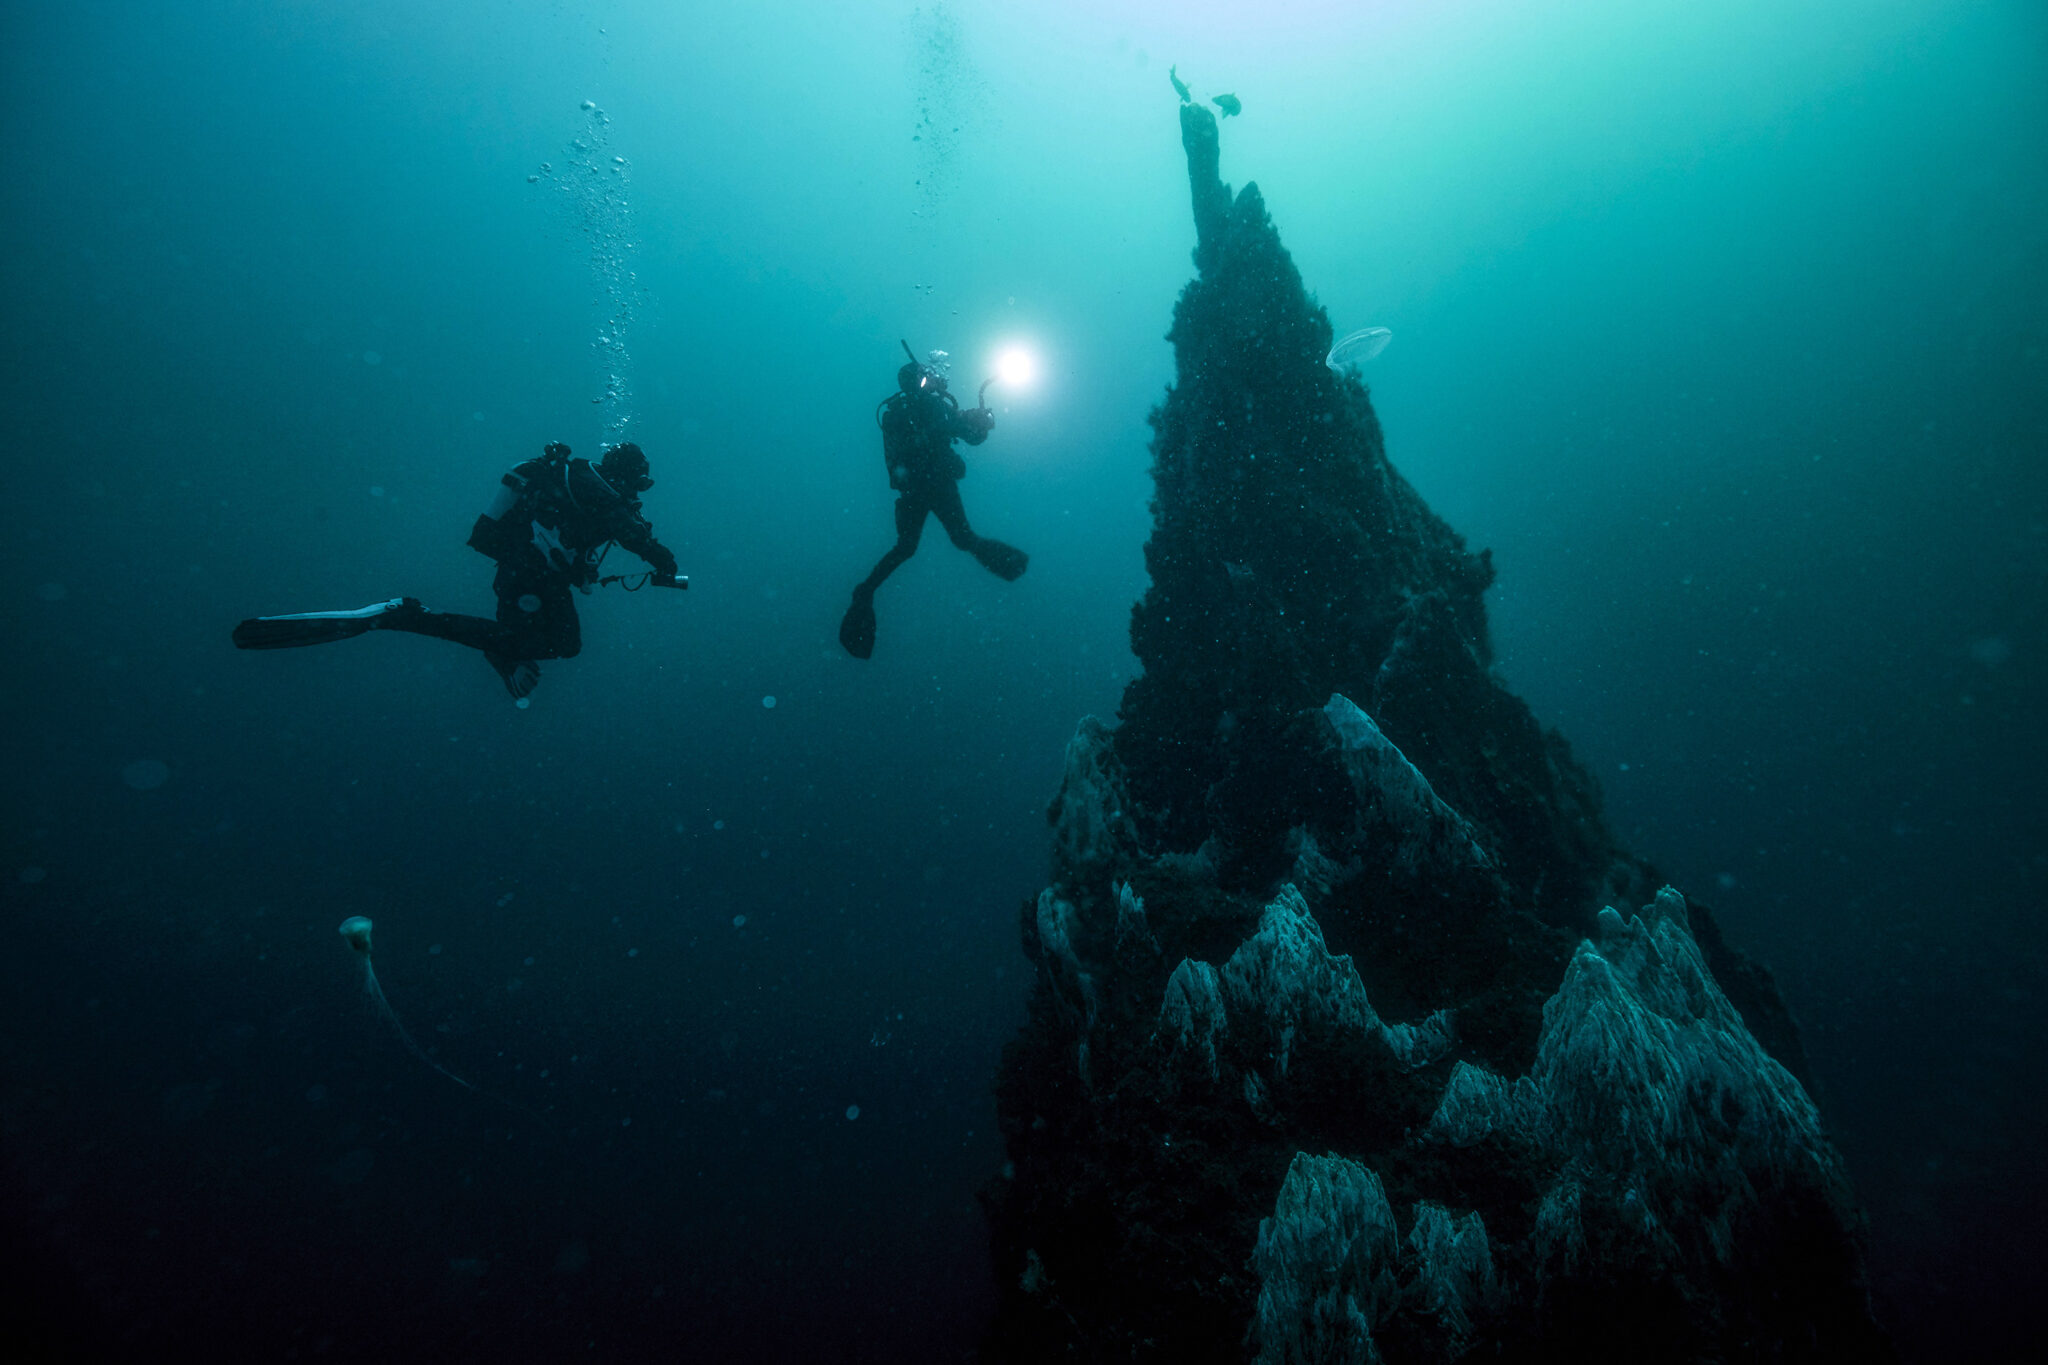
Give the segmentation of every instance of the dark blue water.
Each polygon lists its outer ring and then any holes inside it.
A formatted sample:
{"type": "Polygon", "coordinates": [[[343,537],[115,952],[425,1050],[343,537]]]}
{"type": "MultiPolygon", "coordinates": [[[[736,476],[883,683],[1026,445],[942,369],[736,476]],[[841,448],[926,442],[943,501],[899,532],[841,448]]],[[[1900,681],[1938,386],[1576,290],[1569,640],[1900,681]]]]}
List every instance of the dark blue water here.
{"type": "Polygon", "coordinates": [[[1773,968],[1804,1028],[1824,1108],[1868,1203],[1879,1308],[1913,1359],[1986,1358],[2024,1339],[2048,1199],[2038,1167],[2048,967],[2037,937],[2048,858],[2042,675],[2048,638],[2048,30],[2035,6],[1902,2],[1879,6],[1415,8],[911,5],[78,5],[0,18],[7,173],[0,177],[0,385],[7,523],[0,1097],[8,1316],[102,1358],[449,1358],[950,1359],[971,1350],[992,1299],[974,1190],[1002,1164],[988,1087],[1029,985],[1016,912],[1044,875],[1045,809],[1075,720],[1116,709],[1147,524],[1146,413],[1173,376],[1163,334],[1193,239],[1166,66],[1246,108],[1224,126],[1224,177],[1255,180],[1336,326],[1394,329],[1369,375],[1395,465],[1501,569],[1492,617],[1504,675],[1600,774],[1615,827],[1773,968]],[[655,462],[647,510],[694,587],[582,599],[586,645],[517,710],[476,655],[409,635],[268,655],[228,647],[237,618],[417,595],[450,610],[489,611],[489,565],[462,543],[503,469],[559,439],[590,455],[624,432],[655,462]],[[995,581],[939,535],[882,591],[876,658],[857,664],[833,639],[848,590],[891,538],[873,413],[906,339],[952,351],[963,390],[1012,342],[1041,356],[1041,380],[1007,393],[962,490],[976,527],[1033,553],[1020,583],[995,581]],[[418,1064],[369,1004],[337,923],[373,916],[378,977],[407,1028],[473,1092],[418,1064]]]}

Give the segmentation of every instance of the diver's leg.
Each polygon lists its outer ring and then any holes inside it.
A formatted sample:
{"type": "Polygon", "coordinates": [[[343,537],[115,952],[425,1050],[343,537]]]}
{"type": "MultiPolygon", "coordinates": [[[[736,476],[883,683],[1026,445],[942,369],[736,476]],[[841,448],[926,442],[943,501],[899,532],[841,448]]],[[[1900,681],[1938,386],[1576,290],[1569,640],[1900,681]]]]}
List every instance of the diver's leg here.
{"type": "Polygon", "coordinates": [[[555,623],[566,613],[571,647],[580,650],[580,632],[565,584],[553,573],[515,563],[501,564],[493,585],[498,601],[496,624],[503,635],[484,655],[515,700],[523,700],[540,682],[539,658],[556,656],[555,637],[560,628],[555,623]]]}
{"type": "Polygon", "coordinates": [[[575,604],[574,594],[567,583],[557,583],[551,592],[544,594],[541,626],[547,652],[538,657],[573,658],[581,653],[580,619],[575,604]]]}
{"type": "Polygon", "coordinates": [[[920,541],[923,523],[928,513],[928,503],[922,498],[905,491],[896,502],[894,513],[898,536],[897,542],[878,562],[868,577],[854,588],[851,603],[841,622],[839,636],[842,645],[854,658],[871,658],[877,626],[873,603],[874,592],[899,566],[914,555],[920,541]]]}
{"type": "Polygon", "coordinates": [[[503,569],[494,585],[499,597],[498,624],[509,634],[502,648],[526,659],[573,658],[581,651],[580,623],[570,586],[557,575],[503,569]]]}
{"type": "Polygon", "coordinates": [[[894,571],[915,554],[920,544],[923,524],[930,511],[928,500],[905,491],[893,507],[898,540],[877,563],[869,575],[855,590],[855,598],[872,597],[874,592],[894,571]]]}
{"type": "Polygon", "coordinates": [[[382,618],[381,627],[447,640],[481,651],[515,698],[524,697],[539,681],[538,667],[524,654],[523,645],[528,637],[507,618],[505,587],[506,569],[499,569],[499,619],[428,610],[415,599],[406,599],[403,607],[382,618]]]}
{"type": "Polygon", "coordinates": [[[1007,581],[1013,581],[1022,575],[1028,564],[1028,556],[1020,549],[975,533],[968,522],[956,483],[949,482],[933,501],[932,512],[946,530],[953,544],[973,555],[982,566],[1007,581]]]}
{"type": "Polygon", "coordinates": [[[414,599],[406,599],[403,606],[385,615],[380,622],[380,628],[419,634],[449,641],[485,652],[504,647],[509,641],[511,633],[500,622],[477,616],[429,610],[414,599]]]}

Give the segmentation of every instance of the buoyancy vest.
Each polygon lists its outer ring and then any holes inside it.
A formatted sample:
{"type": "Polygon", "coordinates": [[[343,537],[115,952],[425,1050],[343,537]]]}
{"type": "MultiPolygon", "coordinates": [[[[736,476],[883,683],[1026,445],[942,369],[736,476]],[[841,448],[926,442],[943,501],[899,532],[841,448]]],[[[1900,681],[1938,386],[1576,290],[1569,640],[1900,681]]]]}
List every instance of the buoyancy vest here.
{"type": "Polygon", "coordinates": [[[570,459],[567,447],[556,445],[539,459],[524,461],[503,475],[493,500],[475,522],[467,542],[470,547],[501,563],[540,561],[577,584],[594,578],[605,551],[617,536],[622,518],[637,520],[635,505],[612,488],[586,460],[570,459]]]}
{"type": "Polygon", "coordinates": [[[943,478],[957,480],[966,474],[966,463],[951,445],[959,434],[958,403],[949,394],[936,398],[897,393],[882,401],[877,415],[883,438],[883,452],[891,489],[900,490],[943,478]]]}

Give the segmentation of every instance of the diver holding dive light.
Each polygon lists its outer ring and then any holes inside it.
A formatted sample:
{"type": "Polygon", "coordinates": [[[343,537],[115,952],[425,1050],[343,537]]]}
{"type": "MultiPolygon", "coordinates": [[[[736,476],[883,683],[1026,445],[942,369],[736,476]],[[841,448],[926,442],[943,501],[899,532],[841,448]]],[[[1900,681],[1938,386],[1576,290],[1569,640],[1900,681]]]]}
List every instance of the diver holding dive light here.
{"type": "Polygon", "coordinates": [[[909,362],[898,370],[899,391],[883,400],[876,410],[890,486],[899,493],[894,512],[898,540],[853,591],[853,600],[840,625],[839,638],[844,648],[856,658],[867,659],[872,655],[877,622],[872,601],[876,590],[900,565],[916,554],[926,517],[935,515],[955,546],[970,553],[983,567],[1008,582],[1024,574],[1029,557],[1020,549],[975,533],[968,522],[957,485],[966,472],[965,462],[951,446],[956,439],[978,447],[994,427],[994,416],[984,400],[992,379],[982,384],[977,408],[963,411],[948,389],[942,366],[943,352],[934,352],[930,363],[920,363],[906,342],[902,343],[909,362]]]}
{"type": "Polygon", "coordinates": [[[328,643],[380,629],[428,635],[480,650],[521,705],[541,679],[537,660],[575,657],[581,650],[580,624],[570,589],[588,593],[601,584],[621,583],[630,591],[649,585],[687,589],[673,553],[659,542],[641,510],[640,495],[653,485],[646,456],[631,442],[609,448],[598,462],[573,458],[567,445],[549,444],[541,458],[526,460],[504,475],[496,499],[476,520],[467,544],[496,561],[496,619],[429,610],[416,598],[396,598],[359,609],[246,619],[235,628],[232,641],[241,649],[277,649],[328,643]],[[615,542],[650,564],[649,574],[599,576],[604,555],[615,542]]]}

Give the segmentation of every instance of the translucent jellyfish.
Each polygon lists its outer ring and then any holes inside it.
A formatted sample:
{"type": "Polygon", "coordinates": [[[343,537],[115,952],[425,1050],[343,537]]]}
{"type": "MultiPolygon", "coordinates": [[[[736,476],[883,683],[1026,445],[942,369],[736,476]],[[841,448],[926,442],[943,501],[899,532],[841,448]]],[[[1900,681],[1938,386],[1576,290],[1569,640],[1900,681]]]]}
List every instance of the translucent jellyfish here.
{"type": "Polygon", "coordinates": [[[365,990],[379,1013],[390,1025],[404,1045],[415,1057],[434,1070],[467,1089],[476,1089],[473,1085],[436,1062],[417,1044],[389,1004],[375,975],[372,960],[372,920],[363,916],[351,916],[340,924],[339,931],[353,951],[360,956],[363,965],[365,990]]]}
{"type": "Polygon", "coordinates": [[[1330,369],[1340,371],[1349,366],[1355,366],[1371,360],[1381,353],[1392,339],[1391,329],[1383,327],[1370,327],[1351,332],[1336,342],[1325,359],[1330,369]]]}

